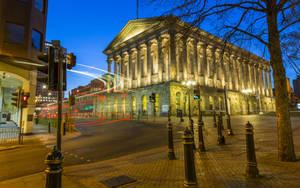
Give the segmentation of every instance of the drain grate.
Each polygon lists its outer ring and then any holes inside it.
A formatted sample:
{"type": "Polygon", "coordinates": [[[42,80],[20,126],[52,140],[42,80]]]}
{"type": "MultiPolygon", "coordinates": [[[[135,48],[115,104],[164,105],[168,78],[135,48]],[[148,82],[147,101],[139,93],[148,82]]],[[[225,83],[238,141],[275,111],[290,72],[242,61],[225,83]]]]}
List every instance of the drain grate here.
{"type": "Polygon", "coordinates": [[[134,179],[125,175],[120,175],[122,176],[119,176],[111,178],[104,180],[99,181],[108,187],[111,188],[115,188],[119,186],[125,185],[131,183],[138,181],[134,179]]]}

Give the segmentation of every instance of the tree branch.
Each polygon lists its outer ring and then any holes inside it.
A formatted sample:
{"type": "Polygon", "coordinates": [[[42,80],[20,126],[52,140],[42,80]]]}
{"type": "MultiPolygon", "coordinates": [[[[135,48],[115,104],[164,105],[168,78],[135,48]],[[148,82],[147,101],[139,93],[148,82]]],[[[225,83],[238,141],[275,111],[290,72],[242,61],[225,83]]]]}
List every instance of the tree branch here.
{"type": "Polygon", "coordinates": [[[300,22],[300,19],[296,20],[286,25],[286,26],[279,30],[279,33],[283,31],[292,25],[294,25],[296,23],[300,22]]]}
{"type": "Polygon", "coordinates": [[[270,44],[268,43],[259,37],[244,30],[237,28],[236,28],[232,26],[225,26],[226,28],[230,28],[242,33],[247,35],[256,39],[262,43],[267,46],[270,44]]]}

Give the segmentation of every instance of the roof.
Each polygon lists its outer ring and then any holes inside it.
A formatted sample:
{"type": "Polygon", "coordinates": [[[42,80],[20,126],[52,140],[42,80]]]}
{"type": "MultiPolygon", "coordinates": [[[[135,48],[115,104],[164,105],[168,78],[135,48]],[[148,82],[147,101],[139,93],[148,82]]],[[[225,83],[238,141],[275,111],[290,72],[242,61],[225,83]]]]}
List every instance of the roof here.
{"type": "Polygon", "coordinates": [[[151,28],[158,26],[162,21],[166,20],[166,18],[165,16],[162,16],[158,17],[149,18],[141,19],[129,20],[125,26],[112,41],[106,48],[103,52],[105,53],[109,50],[115,46],[117,46],[122,43],[150,29],[151,28]]]}

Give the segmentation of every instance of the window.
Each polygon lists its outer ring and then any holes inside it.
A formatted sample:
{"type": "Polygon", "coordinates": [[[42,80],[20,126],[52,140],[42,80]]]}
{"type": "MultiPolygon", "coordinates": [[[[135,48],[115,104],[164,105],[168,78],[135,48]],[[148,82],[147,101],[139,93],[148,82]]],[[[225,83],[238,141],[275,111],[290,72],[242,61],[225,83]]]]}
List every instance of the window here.
{"type": "Polygon", "coordinates": [[[7,22],[6,25],[5,37],[5,41],[15,43],[23,43],[24,41],[24,26],[7,22]]]}
{"type": "Polygon", "coordinates": [[[38,50],[41,50],[41,33],[35,30],[32,30],[32,46],[38,50]]]}
{"type": "Polygon", "coordinates": [[[35,0],[35,9],[36,7],[39,11],[43,12],[44,10],[44,0],[35,0]]]}

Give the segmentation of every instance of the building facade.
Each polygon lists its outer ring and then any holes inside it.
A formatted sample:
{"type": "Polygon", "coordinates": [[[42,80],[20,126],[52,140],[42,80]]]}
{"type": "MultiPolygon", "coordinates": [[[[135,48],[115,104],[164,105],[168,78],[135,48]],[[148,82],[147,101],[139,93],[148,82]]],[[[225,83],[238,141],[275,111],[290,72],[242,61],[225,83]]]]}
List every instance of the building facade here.
{"type": "Polygon", "coordinates": [[[198,110],[198,101],[192,98],[194,88],[189,88],[181,83],[184,81],[196,81],[196,88],[200,88],[201,98],[201,110],[208,113],[214,110],[224,111],[224,87],[227,91],[229,111],[232,114],[244,114],[274,111],[274,103],[269,62],[239,47],[229,44],[224,49],[224,41],[198,28],[193,27],[174,16],[168,16],[144,19],[130,20],[104,51],[107,56],[108,72],[114,75],[111,85],[107,83],[107,92],[101,92],[105,99],[97,99],[95,103],[95,112],[111,114],[131,114],[140,116],[146,114],[152,116],[166,115],[169,106],[171,105],[171,112],[174,116],[178,110],[182,110],[184,115],[188,113],[188,96],[191,95],[191,113],[196,114],[198,110]],[[152,104],[148,97],[154,93],[156,101],[152,104]]]}
{"type": "MultiPolygon", "coordinates": [[[[1,117],[7,117],[8,114],[11,120],[15,121],[19,125],[22,120],[24,123],[24,132],[28,134],[32,133],[33,121],[33,115],[35,108],[36,82],[38,68],[45,65],[37,59],[37,55],[43,51],[45,38],[47,14],[47,0],[0,0],[0,7],[0,73],[1,77],[0,82],[0,107],[1,117]],[[12,105],[11,93],[15,92],[19,87],[30,94],[27,108],[23,108],[23,117],[20,121],[20,109],[18,109],[12,105]]],[[[7,118],[1,118],[1,121],[7,121],[7,118]]]]}
{"type": "Polygon", "coordinates": [[[298,74],[297,79],[293,80],[293,84],[295,96],[299,97],[300,99],[300,74],[299,76],[298,74]]]}

